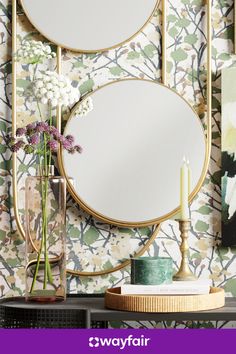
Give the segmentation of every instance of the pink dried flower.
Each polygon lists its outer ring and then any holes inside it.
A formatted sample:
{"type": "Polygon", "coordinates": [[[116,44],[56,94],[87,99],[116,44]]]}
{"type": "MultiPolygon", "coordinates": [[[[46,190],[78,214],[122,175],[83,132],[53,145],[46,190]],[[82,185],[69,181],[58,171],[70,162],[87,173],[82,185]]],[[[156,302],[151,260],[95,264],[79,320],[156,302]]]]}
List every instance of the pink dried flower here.
{"type": "Polygon", "coordinates": [[[59,139],[60,143],[64,144],[62,143],[67,140],[65,138],[63,135],[62,135],[60,135],[59,139]]]}
{"type": "Polygon", "coordinates": [[[67,135],[66,138],[72,145],[74,142],[74,137],[71,135],[67,135]]]}
{"type": "Polygon", "coordinates": [[[16,143],[17,141],[15,138],[8,135],[6,137],[6,141],[9,146],[10,147],[16,143]]]}
{"type": "Polygon", "coordinates": [[[57,128],[53,127],[52,125],[49,129],[49,133],[52,134],[55,139],[60,140],[62,135],[60,133],[57,128]]]}
{"type": "Polygon", "coordinates": [[[59,133],[55,133],[54,136],[55,139],[60,142],[61,141],[61,137],[62,135],[58,132],[59,133]]]}
{"type": "Polygon", "coordinates": [[[50,126],[48,130],[49,132],[49,133],[53,134],[57,131],[58,131],[56,127],[52,126],[50,126]]]}
{"type": "Polygon", "coordinates": [[[11,146],[10,149],[12,152],[16,152],[20,149],[17,147],[17,144],[15,144],[11,146]]]}
{"type": "Polygon", "coordinates": [[[74,154],[76,152],[75,148],[71,148],[69,149],[66,150],[70,153],[68,154],[74,154]]]}
{"type": "Polygon", "coordinates": [[[48,124],[45,122],[38,122],[36,126],[36,132],[41,133],[47,131],[48,127],[48,124]]]}
{"type": "Polygon", "coordinates": [[[58,142],[55,140],[52,140],[48,141],[47,145],[52,152],[56,152],[58,149],[58,142]]]}
{"type": "Polygon", "coordinates": [[[25,142],[22,140],[19,140],[16,144],[18,148],[19,146],[19,149],[23,148],[25,146],[25,142]]]}
{"type": "Polygon", "coordinates": [[[83,148],[79,145],[75,145],[74,147],[75,151],[79,152],[77,153],[82,153],[83,152],[83,148]]]}
{"type": "Polygon", "coordinates": [[[29,143],[33,145],[35,145],[39,144],[40,140],[39,135],[37,134],[33,134],[29,139],[29,143]]]}
{"type": "Polygon", "coordinates": [[[34,152],[34,147],[31,145],[27,144],[26,146],[25,144],[24,150],[26,154],[30,154],[34,152]]]}
{"type": "Polygon", "coordinates": [[[68,140],[64,138],[63,140],[62,138],[62,142],[63,148],[69,151],[71,148],[72,150],[72,145],[68,140]]]}
{"type": "Polygon", "coordinates": [[[30,131],[35,129],[36,125],[35,123],[31,123],[27,125],[26,128],[27,131],[30,131]]]}
{"type": "Polygon", "coordinates": [[[10,148],[12,152],[18,152],[25,144],[23,140],[19,140],[18,142],[11,146],[11,148],[10,148]]]}
{"type": "Polygon", "coordinates": [[[19,137],[20,137],[26,134],[26,129],[24,128],[18,128],[16,131],[16,136],[19,137]]]}

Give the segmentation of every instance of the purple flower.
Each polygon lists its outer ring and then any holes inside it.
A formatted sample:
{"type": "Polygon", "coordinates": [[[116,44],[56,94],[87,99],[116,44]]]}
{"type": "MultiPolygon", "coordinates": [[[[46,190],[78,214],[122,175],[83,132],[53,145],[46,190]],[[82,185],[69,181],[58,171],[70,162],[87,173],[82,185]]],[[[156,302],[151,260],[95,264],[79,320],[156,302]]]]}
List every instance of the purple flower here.
{"type": "Polygon", "coordinates": [[[26,129],[24,128],[18,128],[16,131],[16,136],[19,137],[20,137],[26,134],[26,129]]]}
{"type": "Polygon", "coordinates": [[[50,126],[48,130],[50,132],[48,133],[55,134],[53,133],[57,132],[59,131],[55,128],[57,127],[51,126],[50,126]]]}
{"type": "Polygon", "coordinates": [[[83,148],[79,145],[75,145],[74,147],[75,151],[79,152],[77,153],[82,153],[83,152],[83,148]]]}
{"type": "Polygon", "coordinates": [[[33,134],[29,139],[29,143],[33,145],[35,145],[39,144],[40,140],[39,135],[37,134],[33,134]]]}
{"type": "Polygon", "coordinates": [[[12,152],[16,152],[20,149],[17,147],[17,144],[15,144],[11,146],[10,149],[12,152]]]}
{"type": "Polygon", "coordinates": [[[65,138],[61,140],[63,141],[62,142],[63,148],[69,151],[71,148],[72,150],[72,143],[71,143],[65,138]]]}
{"type": "Polygon", "coordinates": [[[25,146],[25,142],[23,140],[19,140],[16,144],[19,149],[23,148],[25,146]]]}
{"type": "Polygon", "coordinates": [[[71,148],[69,149],[66,150],[70,153],[68,154],[74,154],[76,152],[75,148],[71,148]]]}
{"type": "Polygon", "coordinates": [[[32,124],[29,124],[26,126],[26,130],[29,131],[34,130],[36,125],[35,123],[30,123],[32,124]]]}
{"type": "Polygon", "coordinates": [[[48,141],[47,145],[52,152],[56,152],[58,150],[58,146],[59,146],[57,141],[55,140],[52,140],[48,141]]]}
{"type": "Polygon", "coordinates": [[[74,137],[71,135],[67,135],[66,138],[72,145],[74,142],[74,137]]]}
{"type": "Polygon", "coordinates": [[[64,144],[62,143],[66,141],[66,140],[64,136],[62,135],[60,135],[59,139],[60,143],[64,144]]]}
{"type": "Polygon", "coordinates": [[[6,135],[6,141],[9,146],[10,147],[16,143],[17,141],[15,138],[8,135],[7,137],[6,135]]]}
{"type": "Polygon", "coordinates": [[[59,132],[59,130],[56,134],[55,132],[54,135],[53,135],[55,139],[59,140],[57,141],[61,141],[61,139],[62,136],[59,132]]]}
{"type": "Polygon", "coordinates": [[[11,151],[13,152],[17,152],[24,146],[24,142],[22,141],[18,141],[17,143],[11,146],[11,151]]]}
{"type": "Polygon", "coordinates": [[[26,146],[25,144],[24,150],[26,154],[30,154],[34,152],[34,147],[31,145],[27,144],[26,146]]]}
{"type": "Polygon", "coordinates": [[[41,133],[47,131],[48,127],[48,124],[45,122],[38,122],[36,126],[36,132],[41,133]]]}
{"type": "Polygon", "coordinates": [[[53,135],[54,139],[61,141],[59,140],[61,140],[61,136],[62,136],[56,127],[52,126],[49,128],[49,133],[53,135]]]}

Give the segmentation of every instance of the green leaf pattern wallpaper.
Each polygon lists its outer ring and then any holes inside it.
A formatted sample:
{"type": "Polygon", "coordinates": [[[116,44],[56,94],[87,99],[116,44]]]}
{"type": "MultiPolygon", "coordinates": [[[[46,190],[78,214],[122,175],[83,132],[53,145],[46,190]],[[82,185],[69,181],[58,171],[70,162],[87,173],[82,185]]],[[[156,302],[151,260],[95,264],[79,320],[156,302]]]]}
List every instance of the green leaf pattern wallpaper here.
{"type": "Polygon", "coordinates": [[[236,80],[236,67],[228,68],[222,71],[222,111],[221,115],[222,137],[222,177],[221,181],[222,189],[222,241],[224,246],[236,245],[236,237],[235,222],[236,218],[235,181],[235,144],[236,140],[234,123],[236,96],[235,84],[236,80]]]}
{"type": "MultiPolygon", "coordinates": [[[[236,248],[221,248],[221,193],[220,189],[221,171],[220,121],[221,101],[221,68],[234,66],[233,45],[233,0],[213,0],[212,5],[213,45],[212,59],[213,77],[213,112],[212,116],[213,132],[212,152],[208,174],[203,186],[191,205],[192,230],[190,236],[190,266],[197,276],[211,279],[213,285],[224,287],[228,296],[236,296],[236,248]]],[[[207,43],[206,34],[206,9],[202,0],[172,0],[167,2],[167,81],[170,86],[189,101],[198,113],[205,128],[206,66],[207,43]]],[[[82,95],[102,85],[115,80],[130,77],[160,80],[161,76],[161,3],[152,20],[138,36],[121,47],[106,52],[94,54],[78,54],[63,50],[62,72],[72,79],[74,87],[78,87],[82,95]]],[[[95,271],[104,270],[118,265],[143,247],[152,234],[154,227],[131,229],[127,228],[123,229],[97,220],[80,209],[68,194],[67,213],[68,245],[67,249],[68,261],[68,268],[84,271],[95,271]]],[[[24,241],[16,230],[13,208],[12,191],[12,177],[11,155],[1,143],[0,179],[0,296],[24,295],[24,241]]],[[[11,3],[7,0],[1,0],[0,5],[0,53],[1,57],[0,70],[0,122],[2,143],[6,133],[11,131],[11,3]]],[[[115,286],[129,280],[129,267],[116,272],[99,277],[68,277],[68,291],[72,293],[81,292],[101,292],[108,287],[115,286]]],[[[162,224],[160,233],[145,255],[172,256],[176,270],[180,261],[178,224],[173,220],[168,220],[162,224]]],[[[30,77],[34,74],[30,65],[18,64],[17,73],[18,110],[17,115],[18,127],[38,119],[35,104],[27,98],[27,89],[30,77]]],[[[24,222],[24,178],[35,171],[34,161],[18,155],[19,212],[22,223],[24,222]]],[[[18,42],[26,38],[45,40],[39,35],[19,8],[18,31],[18,42]]],[[[170,327],[196,328],[234,326],[234,323],[168,323],[157,324],[144,322],[143,327],[161,326],[170,327]]],[[[139,323],[123,323],[121,326],[138,327],[139,323]]],[[[55,69],[56,62],[48,62],[48,68],[55,69]]],[[[65,124],[69,110],[63,116],[65,124]]]]}

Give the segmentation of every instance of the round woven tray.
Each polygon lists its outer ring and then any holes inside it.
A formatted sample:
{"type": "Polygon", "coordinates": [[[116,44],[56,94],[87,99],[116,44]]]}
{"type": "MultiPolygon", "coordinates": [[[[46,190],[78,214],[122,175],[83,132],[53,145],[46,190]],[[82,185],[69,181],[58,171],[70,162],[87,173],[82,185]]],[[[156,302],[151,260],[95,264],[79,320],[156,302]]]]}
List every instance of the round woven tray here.
{"type": "Polygon", "coordinates": [[[209,294],[199,295],[129,295],[120,295],[120,288],[107,289],[105,296],[105,305],[107,308],[126,311],[141,312],[154,312],[158,313],[165,312],[186,312],[210,310],[213,309],[223,307],[225,303],[225,297],[224,290],[220,288],[214,288],[212,287],[209,294]]]}

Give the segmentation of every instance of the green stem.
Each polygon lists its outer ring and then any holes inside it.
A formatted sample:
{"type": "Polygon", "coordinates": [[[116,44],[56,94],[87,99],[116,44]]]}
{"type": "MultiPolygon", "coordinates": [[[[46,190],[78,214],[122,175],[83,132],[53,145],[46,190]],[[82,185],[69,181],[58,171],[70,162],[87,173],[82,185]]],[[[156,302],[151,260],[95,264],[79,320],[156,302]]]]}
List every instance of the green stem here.
{"type": "Polygon", "coordinates": [[[38,272],[40,263],[41,255],[43,247],[43,241],[42,239],[40,250],[38,253],[37,262],[35,270],[33,279],[30,290],[30,293],[32,293],[34,289],[35,284],[37,277],[38,272]]]}
{"type": "Polygon", "coordinates": [[[33,72],[32,82],[35,80],[38,67],[38,64],[36,64],[33,72]]]}
{"type": "MultiPolygon", "coordinates": [[[[46,205],[45,200],[46,202],[45,196],[47,191],[46,190],[46,183],[43,176],[41,176],[40,179],[41,186],[42,202],[42,240],[39,252],[38,253],[36,268],[34,274],[33,280],[31,286],[30,293],[32,293],[33,292],[38,273],[40,263],[41,255],[44,248],[45,251],[46,236],[47,238],[46,232],[46,228],[45,226],[47,221],[46,218],[46,205]]],[[[44,289],[46,289],[47,277],[47,273],[48,263],[45,256],[45,260],[44,279],[44,289]]]]}
{"type": "MultiPolygon", "coordinates": [[[[46,132],[43,135],[43,144],[44,166],[44,175],[42,171],[41,159],[39,158],[40,171],[41,179],[42,208],[42,241],[40,249],[38,254],[36,268],[34,274],[30,292],[32,293],[34,288],[38,273],[40,262],[42,252],[44,249],[44,276],[43,289],[47,289],[47,282],[53,283],[53,279],[52,275],[51,268],[48,256],[47,245],[48,219],[47,221],[47,198],[49,182],[49,170],[51,163],[52,155],[50,150],[48,155],[47,148],[47,141],[48,143],[46,132]]],[[[52,126],[52,109],[50,105],[49,116],[49,125],[52,126]]],[[[42,121],[42,116],[38,100],[37,99],[37,104],[40,116],[42,121]]]]}
{"type": "MultiPolygon", "coordinates": [[[[48,272],[48,278],[50,283],[53,283],[53,278],[52,276],[50,263],[48,261],[48,256],[46,261],[48,262],[47,268],[48,272]]],[[[52,107],[50,104],[49,111],[49,126],[52,126],[52,107]]],[[[49,154],[48,169],[49,169],[51,165],[51,159],[52,157],[51,150],[49,150],[49,154]]],[[[48,170],[48,176],[50,171],[48,170]]],[[[49,179],[48,182],[49,184],[49,179]]],[[[46,225],[47,227],[47,224],[46,225]]]]}
{"type": "Polygon", "coordinates": [[[47,193],[48,187],[47,189],[48,183],[48,177],[45,178],[45,183],[44,187],[45,193],[44,198],[45,198],[44,202],[43,215],[43,221],[44,227],[43,225],[44,233],[44,257],[45,261],[44,276],[44,284],[43,288],[46,289],[47,285],[48,271],[48,262],[47,243],[47,193]]]}
{"type": "Polygon", "coordinates": [[[46,175],[45,176],[44,184],[43,203],[42,218],[43,216],[43,224],[44,244],[44,256],[45,260],[44,277],[44,284],[43,288],[46,289],[47,283],[47,267],[48,263],[47,244],[47,239],[46,241],[47,235],[47,200],[48,180],[48,173],[47,154],[47,138],[45,132],[44,135],[44,170],[46,175]]]}
{"type": "Polygon", "coordinates": [[[43,120],[42,113],[40,107],[38,99],[36,98],[37,107],[38,109],[41,120],[42,122],[43,120]]]}
{"type": "MultiPolygon", "coordinates": [[[[51,128],[52,124],[52,107],[50,104],[49,111],[49,125],[51,128]]],[[[50,149],[49,152],[49,161],[48,165],[50,166],[51,164],[52,154],[50,149]]]]}

